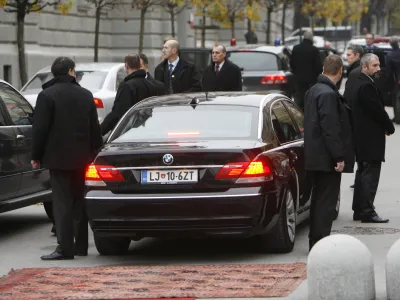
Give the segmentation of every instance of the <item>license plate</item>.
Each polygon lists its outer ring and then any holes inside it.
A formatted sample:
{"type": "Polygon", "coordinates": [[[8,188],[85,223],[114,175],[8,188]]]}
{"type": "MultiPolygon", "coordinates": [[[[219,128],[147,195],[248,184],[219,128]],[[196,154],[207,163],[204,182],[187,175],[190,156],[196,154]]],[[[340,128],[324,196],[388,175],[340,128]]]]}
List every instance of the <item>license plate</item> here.
{"type": "Polygon", "coordinates": [[[141,173],[141,184],[172,184],[187,183],[191,183],[198,182],[198,170],[143,170],[141,173]]]}

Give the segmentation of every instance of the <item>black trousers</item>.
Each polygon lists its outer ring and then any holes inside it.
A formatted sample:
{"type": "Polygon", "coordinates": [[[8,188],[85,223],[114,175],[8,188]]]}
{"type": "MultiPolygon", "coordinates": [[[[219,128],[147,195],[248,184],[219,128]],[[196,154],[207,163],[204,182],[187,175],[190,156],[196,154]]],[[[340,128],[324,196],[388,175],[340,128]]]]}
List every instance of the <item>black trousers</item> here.
{"type": "Polygon", "coordinates": [[[304,100],[306,92],[313,86],[313,84],[301,82],[296,82],[295,87],[295,96],[294,98],[295,102],[300,109],[303,110],[304,110],[304,100]]]}
{"type": "Polygon", "coordinates": [[[310,231],[309,233],[310,247],[323,238],[330,235],[338,198],[340,191],[341,178],[342,174],[339,172],[308,171],[308,175],[312,183],[312,190],[310,214],[310,231]]]}
{"type": "Polygon", "coordinates": [[[60,170],[50,170],[53,204],[53,210],[56,227],[56,234],[59,245],[56,251],[67,256],[73,256],[75,251],[87,251],[88,247],[88,221],[86,213],[84,199],[85,173],[85,169],[68,171],[60,170]]]}
{"type": "Polygon", "coordinates": [[[352,208],[355,214],[361,215],[361,219],[369,219],[378,215],[375,211],[374,202],[377,190],[379,184],[381,169],[381,162],[374,163],[364,162],[358,162],[358,168],[356,172],[355,183],[352,208]]]}

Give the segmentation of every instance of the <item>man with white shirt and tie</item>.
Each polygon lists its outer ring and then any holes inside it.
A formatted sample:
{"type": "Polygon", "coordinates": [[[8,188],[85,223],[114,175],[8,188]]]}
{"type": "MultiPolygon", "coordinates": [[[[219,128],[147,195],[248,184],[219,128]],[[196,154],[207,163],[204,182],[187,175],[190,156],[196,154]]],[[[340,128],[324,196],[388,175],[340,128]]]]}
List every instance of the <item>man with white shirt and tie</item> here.
{"type": "Polygon", "coordinates": [[[202,90],[201,83],[201,76],[196,66],[192,63],[182,59],[179,56],[179,43],[175,40],[167,40],[164,45],[162,52],[164,61],[156,67],[154,75],[155,80],[161,81],[164,85],[168,94],[184,93],[189,92],[198,92],[202,90]]]}
{"type": "Polygon", "coordinates": [[[226,59],[226,48],[221,45],[216,45],[212,51],[212,57],[213,63],[204,70],[202,78],[202,86],[204,91],[242,91],[242,76],[241,69],[235,64],[226,59]]]}

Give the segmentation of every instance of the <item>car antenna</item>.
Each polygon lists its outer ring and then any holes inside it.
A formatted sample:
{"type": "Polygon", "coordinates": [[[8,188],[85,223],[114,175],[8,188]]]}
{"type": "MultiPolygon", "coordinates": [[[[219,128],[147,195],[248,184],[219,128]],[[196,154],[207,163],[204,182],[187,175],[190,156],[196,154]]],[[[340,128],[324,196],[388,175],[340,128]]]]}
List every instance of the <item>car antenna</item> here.
{"type": "Polygon", "coordinates": [[[191,105],[193,109],[195,109],[199,102],[199,99],[196,97],[192,98],[192,99],[190,103],[190,105],[191,105]]]}

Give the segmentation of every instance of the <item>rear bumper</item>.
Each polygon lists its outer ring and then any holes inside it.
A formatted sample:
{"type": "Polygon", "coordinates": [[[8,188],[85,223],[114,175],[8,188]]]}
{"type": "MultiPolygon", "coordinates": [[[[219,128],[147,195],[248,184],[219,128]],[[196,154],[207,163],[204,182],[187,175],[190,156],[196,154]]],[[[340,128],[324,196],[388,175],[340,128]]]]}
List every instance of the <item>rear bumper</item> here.
{"type": "Polygon", "coordinates": [[[103,195],[90,193],[86,197],[86,205],[91,227],[96,234],[106,236],[129,236],[133,238],[152,237],[181,236],[199,237],[206,236],[224,236],[247,237],[257,234],[266,227],[277,213],[273,208],[278,206],[274,194],[255,192],[253,188],[253,192],[232,194],[188,194],[170,195],[166,194],[152,195],[116,195],[104,190],[103,195]]]}

